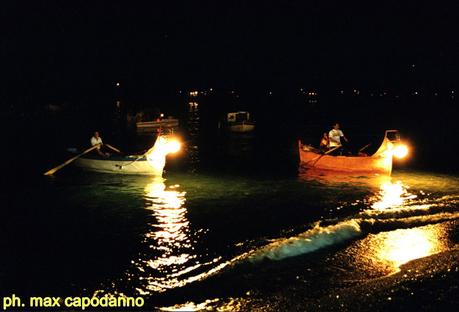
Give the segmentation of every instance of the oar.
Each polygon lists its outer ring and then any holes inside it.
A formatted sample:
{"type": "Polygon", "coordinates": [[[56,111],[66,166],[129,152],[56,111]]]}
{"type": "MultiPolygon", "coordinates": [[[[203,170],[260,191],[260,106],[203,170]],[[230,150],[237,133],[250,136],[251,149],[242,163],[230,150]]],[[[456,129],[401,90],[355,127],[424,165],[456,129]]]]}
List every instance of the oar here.
{"type": "Polygon", "coordinates": [[[314,162],[311,167],[314,167],[315,165],[320,159],[321,158],[326,155],[341,147],[342,147],[342,145],[338,145],[340,146],[337,146],[331,149],[323,154],[320,155],[310,161],[314,161],[314,162]]]}
{"type": "Polygon", "coordinates": [[[308,161],[309,162],[311,162],[324,156],[325,155],[326,155],[332,152],[342,146],[343,145],[338,145],[340,146],[337,146],[329,150],[323,154],[320,155],[308,161]]]}
{"type": "Polygon", "coordinates": [[[119,153],[120,153],[122,152],[118,149],[114,147],[109,144],[103,144],[106,146],[115,151],[119,153]]]}
{"type": "Polygon", "coordinates": [[[358,152],[361,152],[365,149],[371,145],[371,143],[370,143],[366,145],[360,149],[359,150],[358,152]]]}
{"type": "Polygon", "coordinates": [[[137,157],[136,159],[129,163],[125,165],[114,165],[120,169],[124,169],[122,168],[130,165],[131,165],[136,162],[140,159],[144,157],[152,150],[154,146],[149,149],[143,154],[137,157]]]}
{"type": "Polygon", "coordinates": [[[86,150],[80,154],[68,160],[62,164],[44,173],[44,175],[51,175],[65,166],[69,164],[78,158],[99,147],[99,145],[95,145],[90,148],[86,150]]]}

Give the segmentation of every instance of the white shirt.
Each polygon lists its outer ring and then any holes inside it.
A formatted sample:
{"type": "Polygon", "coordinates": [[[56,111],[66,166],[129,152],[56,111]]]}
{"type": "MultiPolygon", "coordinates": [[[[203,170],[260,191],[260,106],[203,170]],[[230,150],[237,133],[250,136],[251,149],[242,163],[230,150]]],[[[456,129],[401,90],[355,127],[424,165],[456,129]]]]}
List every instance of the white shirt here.
{"type": "MultiPolygon", "coordinates": [[[[103,143],[101,137],[95,138],[97,137],[92,136],[94,137],[91,137],[91,144],[92,146],[100,144],[101,146],[103,143]]],[[[97,148],[100,149],[100,146],[97,148]]]]}
{"type": "Polygon", "coordinates": [[[335,147],[341,145],[341,143],[340,138],[344,136],[343,132],[341,130],[337,129],[332,129],[329,133],[329,146],[331,147],[335,147]]]}

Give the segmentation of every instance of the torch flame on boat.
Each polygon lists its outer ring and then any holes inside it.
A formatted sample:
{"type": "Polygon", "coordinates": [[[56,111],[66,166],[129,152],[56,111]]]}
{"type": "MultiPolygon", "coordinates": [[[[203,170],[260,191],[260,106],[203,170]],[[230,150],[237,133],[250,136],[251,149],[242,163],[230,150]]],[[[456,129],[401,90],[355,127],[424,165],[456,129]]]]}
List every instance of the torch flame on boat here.
{"type": "Polygon", "coordinates": [[[402,159],[406,157],[408,155],[409,151],[409,149],[407,145],[401,142],[389,142],[387,146],[387,152],[391,155],[398,159],[402,159]]]}
{"type": "Polygon", "coordinates": [[[407,145],[401,143],[396,145],[395,145],[392,151],[393,155],[397,158],[401,159],[405,158],[408,154],[409,153],[409,149],[408,149],[407,145]]]}
{"type": "Polygon", "coordinates": [[[179,140],[175,137],[169,136],[159,136],[156,141],[154,145],[147,154],[146,157],[149,163],[155,171],[162,172],[165,165],[166,157],[169,154],[178,152],[181,148],[181,144],[179,140]]]}

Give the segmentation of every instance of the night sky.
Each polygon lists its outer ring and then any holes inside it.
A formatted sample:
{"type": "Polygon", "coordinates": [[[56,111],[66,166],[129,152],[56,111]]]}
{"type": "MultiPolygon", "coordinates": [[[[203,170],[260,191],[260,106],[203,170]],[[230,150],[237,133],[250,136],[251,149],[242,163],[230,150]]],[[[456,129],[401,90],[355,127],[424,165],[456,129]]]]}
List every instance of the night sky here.
{"type": "Polygon", "coordinates": [[[459,42],[457,35],[457,10],[452,6],[430,1],[386,1],[359,3],[344,1],[249,1],[170,1],[166,3],[157,1],[126,1],[122,2],[106,1],[7,1],[1,7],[2,32],[1,47],[3,95],[28,94],[46,97],[104,90],[104,86],[120,81],[139,89],[175,90],[183,88],[275,88],[311,86],[374,88],[449,88],[457,85],[459,42]]]}

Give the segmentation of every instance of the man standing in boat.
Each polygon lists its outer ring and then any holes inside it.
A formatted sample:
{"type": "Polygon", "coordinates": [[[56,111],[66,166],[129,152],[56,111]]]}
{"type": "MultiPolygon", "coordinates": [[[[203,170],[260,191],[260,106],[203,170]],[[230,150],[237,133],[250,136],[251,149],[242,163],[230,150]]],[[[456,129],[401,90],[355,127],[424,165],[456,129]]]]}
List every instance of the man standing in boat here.
{"type": "Polygon", "coordinates": [[[110,156],[110,154],[108,153],[103,152],[101,149],[102,149],[103,143],[102,139],[100,136],[98,131],[95,131],[93,136],[90,138],[91,146],[99,145],[98,146],[96,149],[97,153],[101,156],[106,158],[110,156]]]}
{"type": "Polygon", "coordinates": [[[333,148],[333,152],[330,154],[337,155],[342,155],[343,151],[343,146],[341,141],[341,137],[347,144],[348,140],[344,135],[340,127],[339,123],[335,123],[332,130],[329,131],[329,136],[328,134],[329,140],[329,148],[330,152],[333,148]]]}

